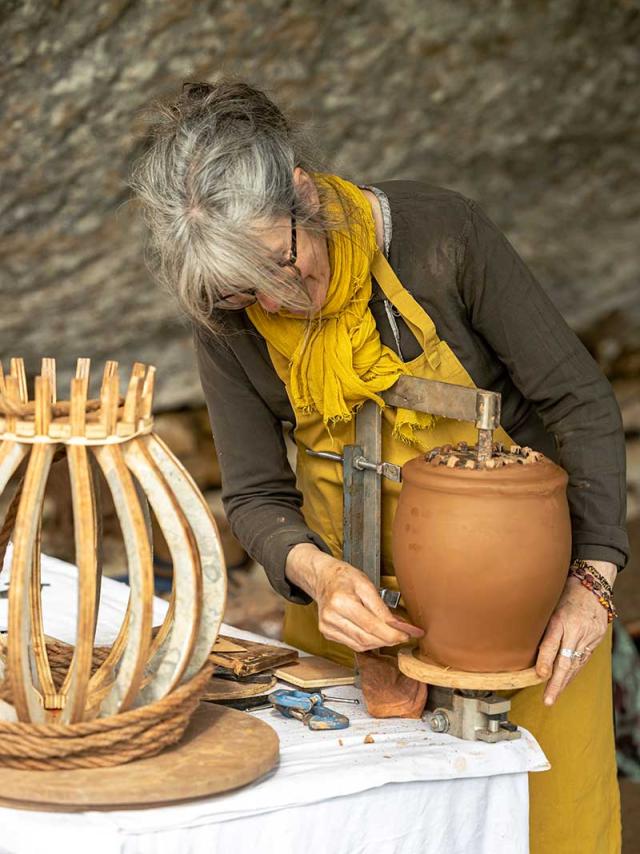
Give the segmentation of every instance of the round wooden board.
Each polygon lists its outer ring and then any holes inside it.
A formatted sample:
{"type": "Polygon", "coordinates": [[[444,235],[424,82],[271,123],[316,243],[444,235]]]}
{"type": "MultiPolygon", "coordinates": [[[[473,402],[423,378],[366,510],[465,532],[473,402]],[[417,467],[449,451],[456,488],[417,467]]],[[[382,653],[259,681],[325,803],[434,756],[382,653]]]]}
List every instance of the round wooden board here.
{"type": "Polygon", "coordinates": [[[398,657],[398,666],[402,673],[418,681],[436,686],[470,690],[506,690],[517,689],[539,684],[546,681],[538,676],[534,667],[519,671],[507,672],[485,673],[462,671],[444,667],[431,662],[426,662],[415,655],[416,650],[409,648],[399,650],[398,657]]]}
{"type": "Polygon", "coordinates": [[[279,739],[274,729],[264,722],[243,712],[212,704],[201,703],[180,742],[156,756],[109,768],[69,770],[29,771],[0,768],[0,805],[35,810],[78,811],[90,809],[127,809],[152,807],[210,796],[238,788],[259,779],[276,765],[279,757],[279,739]]]}

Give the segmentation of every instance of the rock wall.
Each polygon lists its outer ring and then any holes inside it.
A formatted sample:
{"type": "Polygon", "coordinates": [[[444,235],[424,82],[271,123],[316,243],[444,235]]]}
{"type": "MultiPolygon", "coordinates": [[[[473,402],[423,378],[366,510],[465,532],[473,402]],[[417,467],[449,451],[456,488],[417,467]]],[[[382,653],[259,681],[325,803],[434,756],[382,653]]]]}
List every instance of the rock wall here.
{"type": "Polygon", "coordinates": [[[0,356],[25,355],[33,368],[43,354],[69,364],[78,355],[148,361],[159,366],[159,407],[169,408],[200,401],[188,334],[167,297],[154,286],[142,260],[143,228],[127,201],[126,176],[141,143],[142,109],[153,98],[176,90],[184,79],[207,79],[229,71],[262,85],[311,127],[331,166],[348,176],[368,181],[393,177],[414,177],[456,188],[477,199],[511,238],[575,328],[583,334],[612,372],[636,372],[640,308],[637,294],[639,187],[638,129],[640,8],[636,0],[552,0],[524,3],[490,0],[373,0],[369,2],[300,0],[212,0],[198,3],[187,0],[57,0],[50,2],[7,0],[0,7],[0,41],[3,46],[0,95],[0,235],[1,271],[0,356]]]}

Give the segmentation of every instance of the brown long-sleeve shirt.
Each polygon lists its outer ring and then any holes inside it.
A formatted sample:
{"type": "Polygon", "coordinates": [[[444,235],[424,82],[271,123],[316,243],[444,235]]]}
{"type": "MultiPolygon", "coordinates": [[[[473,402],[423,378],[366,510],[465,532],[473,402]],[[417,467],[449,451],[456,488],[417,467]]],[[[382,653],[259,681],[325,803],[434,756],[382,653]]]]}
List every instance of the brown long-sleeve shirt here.
{"type": "MultiPolygon", "coordinates": [[[[502,394],[502,425],[517,443],[541,450],[568,470],[574,557],[612,561],[622,568],[629,554],[625,526],[625,451],[620,414],[609,383],[510,244],[475,203],[453,191],[413,181],[389,181],[375,185],[386,195],[393,230],[387,256],[399,279],[432,318],[440,337],[447,342],[478,386],[502,394]]],[[[222,472],[224,504],[233,532],[251,555],[264,566],[274,589],[293,602],[309,602],[307,595],[289,583],[284,574],[287,553],[296,543],[311,542],[328,552],[321,538],[307,527],[301,514],[302,499],[286,457],[282,423],[296,421],[283,384],[272,366],[265,342],[242,311],[218,313],[226,331],[215,337],[199,328],[195,332],[197,358],[222,472]]],[[[401,318],[393,316],[375,281],[370,306],[383,342],[408,362],[419,354],[419,344],[401,318]]]]}

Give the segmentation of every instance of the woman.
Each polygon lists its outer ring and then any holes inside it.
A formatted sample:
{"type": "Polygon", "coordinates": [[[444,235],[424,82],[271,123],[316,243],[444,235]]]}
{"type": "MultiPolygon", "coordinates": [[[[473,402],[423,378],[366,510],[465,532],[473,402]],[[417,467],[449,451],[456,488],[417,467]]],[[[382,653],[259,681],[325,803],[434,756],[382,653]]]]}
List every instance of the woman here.
{"type": "MultiPolygon", "coordinates": [[[[363,573],[340,560],[342,483],[339,465],[304,454],[305,448],[336,451],[353,440],[355,407],[387,388],[403,373],[499,391],[502,396],[502,423],[511,440],[541,450],[569,471],[574,560],[586,560],[611,585],[628,554],[624,523],[624,453],[619,415],[609,385],[504,237],[473,202],[454,192],[417,182],[391,181],[364,188],[313,170],[297,132],[265,94],[244,84],[225,81],[214,84],[186,84],[180,97],[157,111],[149,149],[137,166],[132,183],[147,212],[158,271],[193,321],[198,361],[223,475],[223,498],[233,531],[252,556],[264,566],[275,589],[286,598],[285,640],[342,661],[359,652],[405,643],[417,630],[396,620],[363,573]],[[283,423],[292,422],[298,448],[297,481],[286,460],[283,423]]],[[[515,693],[512,719],[533,731],[554,767],[530,778],[532,852],[614,852],[619,850],[619,809],[613,744],[608,613],[596,596],[581,583],[574,566],[540,647],[537,668],[548,684],[515,693]],[[577,847],[571,828],[581,832],[577,847]]],[[[474,437],[472,426],[386,408],[383,412],[383,458],[400,463],[435,445],[474,437]]],[[[383,495],[383,573],[392,574],[389,539],[396,494],[390,487],[383,495]]]]}

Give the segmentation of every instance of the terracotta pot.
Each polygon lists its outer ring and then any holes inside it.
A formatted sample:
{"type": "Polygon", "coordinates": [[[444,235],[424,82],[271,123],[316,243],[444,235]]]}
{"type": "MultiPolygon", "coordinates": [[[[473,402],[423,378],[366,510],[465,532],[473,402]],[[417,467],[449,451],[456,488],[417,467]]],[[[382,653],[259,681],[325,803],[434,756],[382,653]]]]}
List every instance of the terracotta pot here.
{"type": "Polygon", "coordinates": [[[403,482],[393,526],[393,557],[398,583],[412,621],[425,631],[418,656],[452,668],[478,672],[515,671],[534,665],[538,645],[566,581],[571,549],[570,517],[566,495],[567,472],[534,451],[533,464],[513,465],[490,469],[472,469],[429,462],[424,455],[409,461],[403,468],[403,482]]]}

